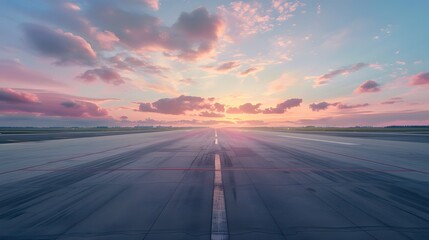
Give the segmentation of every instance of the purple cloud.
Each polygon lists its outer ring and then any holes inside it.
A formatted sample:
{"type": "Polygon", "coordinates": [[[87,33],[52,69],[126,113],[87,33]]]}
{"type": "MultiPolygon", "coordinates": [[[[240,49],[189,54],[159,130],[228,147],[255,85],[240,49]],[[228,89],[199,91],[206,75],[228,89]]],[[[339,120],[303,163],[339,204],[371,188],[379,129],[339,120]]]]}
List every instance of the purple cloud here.
{"type": "Polygon", "coordinates": [[[268,124],[265,121],[261,120],[240,120],[236,122],[237,124],[244,125],[251,125],[253,126],[264,125],[268,124]]]}
{"type": "Polygon", "coordinates": [[[301,99],[295,98],[291,98],[293,99],[289,99],[279,104],[277,104],[275,108],[267,108],[262,111],[265,114],[281,114],[285,112],[289,109],[291,108],[300,106],[303,100],[301,99]]]}
{"type": "Polygon", "coordinates": [[[330,106],[334,106],[338,108],[336,109],[351,109],[365,107],[371,105],[367,103],[361,104],[345,104],[340,102],[332,103],[325,102],[321,102],[319,103],[313,103],[309,105],[310,109],[313,111],[318,111],[325,110],[330,106]]]}
{"type": "Polygon", "coordinates": [[[83,80],[87,82],[93,82],[97,80],[98,79],[106,83],[116,85],[124,84],[125,82],[124,80],[119,73],[114,70],[114,69],[106,67],[101,67],[103,68],[99,68],[85,71],[85,72],[77,77],[78,78],[83,80]]]}
{"type": "Polygon", "coordinates": [[[381,91],[380,86],[376,81],[372,80],[368,80],[363,83],[356,89],[355,88],[355,93],[361,93],[376,92],[381,91]]]}
{"type": "Polygon", "coordinates": [[[241,76],[246,76],[252,73],[259,71],[260,69],[256,67],[253,67],[249,68],[241,72],[240,73],[241,76]]]}
{"type": "Polygon", "coordinates": [[[403,102],[403,99],[400,97],[392,97],[394,98],[390,98],[389,100],[382,102],[381,103],[381,104],[388,105],[395,104],[401,102],[403,102]]]}
{"type": "Polygon", "coordinates": [[[91,66],[95,64],[96,60],[96,54],[89,43],[81,37],[68,32],[64,32],[60,29],[55,31],[45,26],[27,23],[23,25],[24,34],[26,39],[34,49],[44,56],[50,57],[56,60],[54,63],[58,65],[86,65],[91,66]]]}
{"type": "Polygon", "coordinates": [[[218,103],[214,103],[213,106],[214,109],[219,112],[224,112],[225,110],[225,105],[223,104],[218,103]]]}
{"type": "Polygon", "coordinates": [[[245,104],[235,107],[228,108],[226,112],[230,114],[256,114],[261,112],[262,111],[258,108],[261,106],[261,103],[256,104],[246,103],[245,104]]]}
{"type": "Polygon", "coordinates": [[[19,92],[9,88],[0,88],[0,102],[13,104],[20,103],[34,103],[38,102],[38,98],[36,95],[29,93],[23,92],[19,92]]]}
{"type": "Polygon", "coordinates": [[[134,57],[121,57],[119,54],[115,56],[108,59],[110,63],[111,63],[113,67],[124,70],[133,71],[136,69],[141,69],[145,72],[162,76],[163,73],[169,70],[167,67],[160,66],[153,64],[146,60],[134,57]]]}
{"type": "Polygon", "coordinates": [[[8,60],[0,60],[0,82],[11,83],[18,83],[25,84],[25,86],[31,85],[54,86],[58,86],[63,84],[55,81],[51,78],[43,73],[30,69],[23,65],[19,62],[8,60]]]}
{"type": "Polygon", "coordinates": [[[415,75],[411,76],[409,83],[409,85],[415,86],[420,85],[425,85],[429,84],[429,72],[422,72],[415,75]]]}
{"type": "Polygon", "coordinates": [[[326,102],[321,102],[319,103],[313,103],[309,105],[310,109],[313,111],[317,111],[326,110],[330,105],[331,107],[331,104],[326,102]]]}
{"type": "Polygon", "coordinates": [[[371,105],[367,103],[361,104],[347,104],[339,103],[335,103],[332,105],[337,106],[338,109],[351,109],[365,107],[371,105]]]}
{"type": "Polygon", "coordinates": [[[30,113],[38,115],[48,116],[71,117],[82,117],[86,118],[97,117],[104,117],[108,115],[107,110],[100,107],[97,104],[84,100],[85,98],[76,97],[48,92],[32,91],[18,91],[14,89],[0,89],[0,113],[30,113]]]}
{"type": "Polygon", "coordinates": [[[218,71],[222,72],[226,72],[231,70],[241,65],[237,62],[231,61],[230,62],[226,62],[222,64],[215,68],[218,71]]]}
{"type": "Polygon", "coordinates": [[[228,108],[226,112],[230,114],[257,114],[261,113],[266,114],[281,114],[285,113],[288,109],[299,106],[302,102],[302,99],[294,98],[286,100],[285,101],[276,105],[276,107],[267,108],[263,109],[260,109],[261,103],[256,104],[246,103],[241,105],[237,107],[232,107],[228,108]]]}
{"type": "Polygon", "coordinates": [[[179,82],[186,85],[193,85],[197,83],[192,79],[190,78],[183,78],[185,79],[180,79],[179,82]]]}
{"type": "Polygon", "coordinates": [[[224,117],[225,115],[221,113],[212,112],[204,111],[202,112],[197,116],[205,117],[216,118],[224,117]]]}
{"type": "Polygon", "coordinates": [[[220,17],[215,14],[209,14],[206,8],[200,7],[189,13],[183,12],[171,27],[163,25],[161,19],[144,13],[141,14],[134,11],[127,11],[111,4],[104,4],[104,2],[92,6],[90,13],[90,19],[101,27],[113,33],[119,38],[121,43],[134,50],[163,51],[166,56],[172,56],[187,60],[195,60],[210,55],[213,51],[218,40],[224,28],[224,24],[220,17]]]}
{"type": "Polygon", "coordinates": [[[200,97],[182,95],[176,98],[163,98],[151,103],[140,103],[139,107],[139,111],[144,112],[152,112],[165,114],[178,115],[184,114],[189,111],[207,110],[214,111],[221,110],[225,107],[221,104],[213,104],[208,101],[204,98],[200,97]]]}

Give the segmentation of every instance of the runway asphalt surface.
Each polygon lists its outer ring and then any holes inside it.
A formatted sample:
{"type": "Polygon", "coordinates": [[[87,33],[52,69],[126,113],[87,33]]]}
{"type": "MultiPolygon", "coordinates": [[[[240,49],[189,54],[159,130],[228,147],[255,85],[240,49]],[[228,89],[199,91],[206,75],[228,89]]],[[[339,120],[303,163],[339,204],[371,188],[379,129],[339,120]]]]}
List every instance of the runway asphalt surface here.
{"type": "Polygon", "coordinates": [[[429,144],[423,141],[404,140],[398,141],[358,137],[227,129],[207,129],[201,129],[31,142],[0,145],[0,239],[207,239],[265,240],[290,239],[429,239],[429,144]]]}

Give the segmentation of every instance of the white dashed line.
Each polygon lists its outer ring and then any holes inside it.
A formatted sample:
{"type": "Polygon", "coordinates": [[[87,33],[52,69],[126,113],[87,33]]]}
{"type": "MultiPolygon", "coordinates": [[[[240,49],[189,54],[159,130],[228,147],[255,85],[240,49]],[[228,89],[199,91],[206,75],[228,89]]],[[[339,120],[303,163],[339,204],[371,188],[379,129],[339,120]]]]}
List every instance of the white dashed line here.
{"type": "Polygon", "coordinates": [[[226,210],[225,205],[224,192],[222,180],[221,163],[219,154],[215,154],[215,173],[214,180],[213,201],[212,216],[211,239],[214,240],[227,240],[229,239],[227,223],[226,210]]]}
{"type": "Polygon", "coordinates": [[[325,140],[309,138],[300,137],[292,136],[278,135],[278,136],[286,138],[290,138],[306,140],[313,141],[322,142],[338,144],[345,145],[360,145],[360,144],[344,142],[340,142],[334,141],[325,140]]]}
{"type": "Polygon", "coordinates": [[[218,143],[218,139],[216,137],[215,142],[216,146],[218,143]]]}
{"type": "Polygon", "coordinates": [[[217,130],[215,128],[215,137],[217,137],[217,130]]]}

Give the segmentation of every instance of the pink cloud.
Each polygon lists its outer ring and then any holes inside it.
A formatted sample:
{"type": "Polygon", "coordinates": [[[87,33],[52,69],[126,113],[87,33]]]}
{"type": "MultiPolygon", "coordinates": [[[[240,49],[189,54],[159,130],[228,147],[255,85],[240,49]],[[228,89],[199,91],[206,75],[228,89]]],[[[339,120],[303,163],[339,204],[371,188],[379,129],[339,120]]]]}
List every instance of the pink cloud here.
{"type": "Polygon", "coordinates": [[[316,79],[315,83],[317,86],[325,84],[330,80],[335,77],[339,75],[345,75],[358,71],[367,66],[369,65],[365,63],[358,63],[356,64],[355,64],[348,66],[335,70],[329,72],[320,76],[316,79]]]}
{"type": "Polygon", "coordinates": [[[105,50],[112,50],[115,44],[119,42],[119,38],[113,33],[109,31],[95,31],[94,36],[95,34],[95,38],[98,42],[101,48],[105,50]]]}
{"type": "Polygon", "coordinates": [[[337,107],[337,109],[342,109],[342,110],[346,109],[350,109],[366,107],[370,105],[371,104],[366,103],[360,104],[347,104],[339,102],[333,103],[323,102],[319,102],[321,103],[313,103],[309,105],[309,108],[313,111],[319,111],[328,109],[328,107],[333,106],[337,107]]]}
{"type": "Polygon", "coordinates": [[[183,78],[185,79],[180,79],[179,82],[186,85],[193,85],[197,83],[192,79],[190,78],[183,78]]]}
{"type": "Polygon", "coordinates": [[[262,125],[266,125],[267,123],[265,121],[261,120],[240,120],[236,122],[237,124],[244,125],[258,126],[262,125]]]}
{"type": "Polygon", "coordinates": [[[348,104],[339,103],[335,103],[332,105],[337,106],[338,109],[351,109],[365,107],[371,105],[367,103],[361,104],[350,104],[352,105],[348,104]]]}
{"type": "Polygon", "coordinates": [[[400,97],[392,97],[394,98],[390,98],[389,100],[382,102],[380,103],[382,104],[386,104],[384,105],[388,104],[386,105],[395,104],[401,102],[403,102],[403,99],[400,97]]]}
{"type": "Polygon", "coordinates": [[[37,103],[38,101],[38,97],[32,93],[20,92],[14,90],[9,88],[0,88],[0,102],[13,104],[20,103],[37,103]]]}
{"type": "Polygon", "coordinates": [[[357,93],[362,93],[375,92],[379,92],[381,90],[380,87],[380,86],[376,81],[372,80],[367,80],[358,87],[354,92],[357,93]]]}
{"type": "Polygon", "coordinates": [[[321,102],[319,103],[313,103],[309,105],[310,109],[313,111],[318,111],[325,110],[332,104],[325,102],[321,102]]]}
{"type": "Polygon", "coordinates": [[[257,67],[250,67],[250,68],[243,70],[245,71],[240,72],[241,77],[242,76],[246,76],[253,73],[260,71],[261,69],[257,67]]]}
{"type": "Polygon", "coordinates": [[[178,115],[184,114],[189,111],[207,110],[214,111],[222,110],[225,107],[221,104],[215,105],[205,99],[205,98],[193,96],[188,96],[182,95],[176,98],[163,98],[151,103],[140,103],[139,111],[144,112],[152,112],[165,114],[178,115]]]}
{"type": "Polygon", "coordinates": [[[302,102],[302,99],[297,98],[293,98],[291,99],[285,100],[285,101],[276,105],[276,107],[272,107],[263,109],[260,108],[262,104],[260,103],[256,104],[246,103],[241,105],[237,107],[231,107],[226,110],[226,113],[233,114],[257,114],[261,113],[266,114],[281,114],[285,113],[288,109],[295,107],[299,107],[302,102]]]}
{"type": "Polygon", "coordinates": [[[157,0],[143,0],[141,1],[150,7],[155,10],[159,10],[159,1],[157,0]]]}
{"type": "Polygon", "coordinates": [[[230,29],[231,35],[236,34],[239,36],[253,35],[259,32],[264,32],[272,29],[274,25],[270,23],[270,18],[269,14],[265,12],[260,3],[256,2],[249,3],[241,1],[234,1],[236,2],[231,2],[229,6],[225,6],[223,5],[218,8],[220,13],[224,19],[228,21],[227,25],[230,29]]]}
{"type": "Polygon", "coordinates": [[[241,65],[237,62],[231,61],[232,62],[227,62],[222,64],[216,68],[217,71],[224,72],[229,71],[241,65]]]}
{"type": "Polygon", "coordinates": [[[294,98],[293,98],[285,101],[276,105],[276,107],[272,108],[267,108],[262,111],[265,114],[280,114],[284,113],[289,109],[294,107],[298,107],[302,103],[302,99],[294,98]]]}
{"type": "Polygon", "coordinates": [[[164,77],[163,73],[169,71],[169,68],[158,65],[156,65],[148,61],[148,60],[130,56],[126,57],[123,57],[119,55],[114,56],[108,59],[108,60],[112,65],[114,67],[119,69],[131,71],[135,71],[136,69],[140,69],[147,73],[154,74],[159,76],[164,77]]]}
{"type": "Polygon", "coordinates": [[[171,27],[163,25],[160,19],[151,15],[138,13],[124,10],[109,4],[99,4],[92,8],[91,19],[105,29],[113,33],[120,39],[121,43],[134,50],[150,51],[152,50],[164,52],[166,56],[173,56],[185,60],[194,60],[208,56],[213,53],[217,42],[223,31],[224,24],[221,18],[215,14],[209,14],[206,8],[200,7],[189,13],[183,12],[171,27]]]}
{"type": "Polygon", "coordinates": [[[284,0],[274,0],[272,1],[273,7],[277,11],[279,15],[276,18],[277,21],[285,21],[293,17],[293,13],[300,7],[304,6],[304,4],[299,2],[300,1],[292,2],[284,0]]]}
{"type": "Polygon", "coordinates": [[[26,39],[34,49],[44,56],[54,58],[57,65],[94,65],[96,61],[96,53],[88,42],[81,37],[68,32],[60,30],[55,31],[45,26],[27,23],[22,26],[25,34],[26,39]]]}
{"type": "Polygon", "coordinates": [[[93,82],[97,80],[97,79],[109,84],[117,85],[124,84],[125,82],[121,75],[113,69],[107,67],[103,67],[101,68],[93,69],[85,71],[84,73],[78,76],[78,78],[83,80],[87,82],[93,82]]]}
{"type": "Polygon", "coordinates": [[[261,112],[262,111],[258,108],[263,104],[259,103],[257,104],[245,103],[245,104],[235,107],[228,108],[226,112],[230,114],[256,114],[261,112]]]}
{"type": "Polygon", "coordinates": [[[7,60],[0,60],[0,81],[8,84],[15,83],[21,83],[26,85],[26,86],[30,85],[47,86],[59,86],[63,84],[55,81],[50,77],[43,73],[30,69],[23,65],[19,62],[7,60]]]}
{"type": "Polygon", "coordinates": [[[225,110],[225,105],[218,103],[214,103],[213,106],[216,111],[220,112],[224,112],[225,110]]]}
{"type": "Polygon", "coordinates": [[[304,7],[304,4],[299,2],[291,2],[280,0],[274,0],[272,5],[268,6],[256,1],[249,2],[245,1],[236,1],[232,2],[228,5],[221,5],[218,9],[221,15],[227,22],[228,31],[230,36],[246,36],[269,31],[281,22],[283,22],[293,17],[293,13],[300,7],[304,7]]]}
{"type": "Polygon", "coordinates": [[[429,72],[422,72],[420,73],[419,73],[410,77],[409,85],[415,86],[420,85],[425,85],[429,84],[429,72]]]}
{"type": "Polygon", "coordinates": [[[234,122],[222,120],[206,120],[202,121],[194,119],[190,120],[175,120],[171,121],[159,120],[148,118],[147,119],[134,122],[136,123],[136,124],[145,126],[150,125],[163,125],[184,126],[198,126],[196,125],[202,126],[217,125],[222,124],[227,125],[234,124],[234,122]]]}
{"type": "Polygon", "coordinates": [[[224,117],[225,115],[221,113],[212,112],[204,111],[202,112],[197,116],[205,117],[216,118],[224,117]]]}
{"type": "Polygon", "coordinates": [[[0,112],[5,113],[29,113],[39,115],[50,116],[73,117],[104,117],[108,115],[107,111],[96,104],[85,100],[83,98],[47,92],[34,91],[30,92],[18,91],[14,89],[0,89],[0,112]]]}
{"type": "Polygon", "coordinates": [[[75,11],[80,11],[81,9],[79,6],[79,5],[73,3],[67,2],[65,4],[64,2],[64,7],[70,10],[75,11]]]}

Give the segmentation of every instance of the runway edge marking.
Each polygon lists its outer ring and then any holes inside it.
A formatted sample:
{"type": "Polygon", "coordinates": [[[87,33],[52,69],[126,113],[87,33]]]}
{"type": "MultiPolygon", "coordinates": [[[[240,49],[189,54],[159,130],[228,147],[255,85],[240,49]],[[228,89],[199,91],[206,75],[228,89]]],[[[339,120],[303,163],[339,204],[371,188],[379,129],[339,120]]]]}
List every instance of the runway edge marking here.
{"type": "Polygon", "coordinates": [[[331,141],[327,140],[318,139],[308,138],[292,136],[278,135],[276,136],[278,136],[286,138],[290,138],[306,140],[313,141],[322,142],[338,144],[345,145],[350,145],[355,146],[360,145],[360,144],[344,142],[331,141]]]}
{"type": "Polygon", "coordinates": [[[215,173],[214,177],[213,200],[212,216],[211,239],[214,240],[228,240],[229,238],[227,222],[226,209],[225,205],[224,190],[222,180],[222,176],[220,156],[219,154],[215,154],[215,173]]]}

